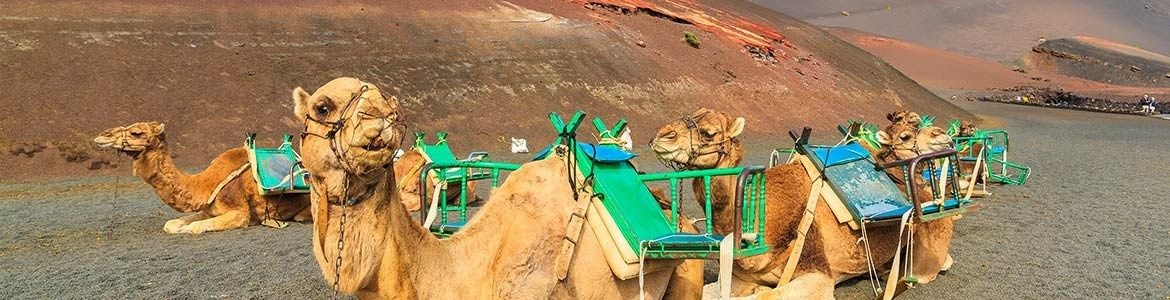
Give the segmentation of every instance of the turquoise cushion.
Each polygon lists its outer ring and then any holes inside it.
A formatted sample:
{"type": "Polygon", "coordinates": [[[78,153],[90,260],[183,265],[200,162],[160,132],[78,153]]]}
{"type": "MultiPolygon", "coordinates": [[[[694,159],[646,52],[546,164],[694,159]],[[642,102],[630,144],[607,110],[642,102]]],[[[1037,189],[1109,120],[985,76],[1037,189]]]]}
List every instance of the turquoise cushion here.
{"type": "Polygon", "coordinates": [[[815,147],[811,149],[813,154],[826,168],[841,164],[845,164],[859,160],[870,158],[870,153],[858,143],[852,142],[847,144],[833,147],[815,147]]]}
{"type": "MultiPolygon", "coordinates": [[[[578,141],[578,146],[582,153],[594,160],[594,161],[606,163],[612,163],[623,162],[633,158],[637,155],[626,151],[625,151],[617,147],[609,146],[596,146],[578,141]]],[[[535,155],[534,160],[539,160],[545,158],[551,151],[551,149],[556,145],[550,145],[539,152],[535,155]]]]}

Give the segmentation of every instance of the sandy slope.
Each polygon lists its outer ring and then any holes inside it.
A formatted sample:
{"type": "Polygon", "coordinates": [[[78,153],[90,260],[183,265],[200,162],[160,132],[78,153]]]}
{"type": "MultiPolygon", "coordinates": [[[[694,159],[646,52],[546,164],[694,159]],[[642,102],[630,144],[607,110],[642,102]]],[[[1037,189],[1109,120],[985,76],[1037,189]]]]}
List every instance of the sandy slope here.
{"type": "Polygon", "coordinates": [[[1160,53],[1170,53],[1170,34],[1166,33],[1170,25],[1170,0],[1116,0],[1108,1],[1086,0],[836,0],[801,1],[752,0],[762,5],[803,19],[815,24],[846,27],[872,32],[921,44],[930,47],[998,61],[1013,61],[1034,45],[1040,37],[1053,38],[1081,35],[1103,37],[1160,53]],[[842,10],[849,11],[849,16],[841,15],[842,10]]]}
{"type": "Polygon", "coordinates": [[[961,90],[970,91],[981,91],[1019,86],[1032,86],[1058,88],[1086,95],[1099,95],[1122,101],[1136,101],[1137,97],[1143,94],[1150,94],[1163,98],[1170,93],[1170,88],[1124,86],[1099,82],[1060,74],[1043,70],[1030,70],[1026,73],[1014,72],[1010,66],[985,59],[927,47],[923,45],[893,38],[846,28],[831,27],[827,31],[881,58],[919,83],[934,90],[943,91],[961,90]]]}
{"type": "Polygon", "coordinates": [[[260,132],[262,143],[301,129],[291,112],[289,91],[298,85],[311,89],[337,76],[356,76],[378,85],[402,99],[412,131],[448,131],[464,150],[508,151],[507,137],[525,137],[534,145],[545,143],[553,137],[545,116],[552,111],[567,113],[583,108],[595,116],[631,118],[635,139],[647,139],[653,129],[636,124],[659,124],[705,105],[748,117],[754,136],[774,136],[803,125],[829,129],[839,120],[862,117],[877,119],[890,110],[911,108],[937,115],[971,117],[930,93],[883,62],[805,22],[741,1],[590,1],[482,1],[300,2],[269,1],[193,3],[180,1],[110,2],[0,2],[0,79],[8,92],[0,94],[5,117],[0,119],[0,162],[21,176],[3,177],[0,182],[49,176],[97,174],[88,170],[94,161],[113,161],[111,156],[90,150],[90,141],[101,129],[143,120],[166,122],[173,154],[183,166],[199,167],[223,150],[240,144],[246,131],[260,132]],[[48,147],[29,158],[6,153],[29,143],[48,147]],[[682,41],[684,31],[694,32],[702,43],[695,49],[682,41]],[[81,160],[65,161],[76,148],[86,152],[81,160]],[[752,49],[772,49],[772,55],[748,53],[752,49]]]}

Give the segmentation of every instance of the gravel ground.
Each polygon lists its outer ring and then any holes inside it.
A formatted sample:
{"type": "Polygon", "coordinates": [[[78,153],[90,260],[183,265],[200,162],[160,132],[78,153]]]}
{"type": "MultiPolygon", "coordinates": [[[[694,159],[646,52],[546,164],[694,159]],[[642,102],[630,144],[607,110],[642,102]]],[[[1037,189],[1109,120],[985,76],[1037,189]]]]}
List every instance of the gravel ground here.
{"type": "MultiPolygon", "coordinates": [[[[1170,293],[1170,228],[1159,224],[1170,218],[1166,197],[1156,191],[1167,189],[1166,173],[1170,166],[1170,121],[1151,118],[962,101],[961,106],[984,117],[993,127],[1006,128],[1012,133],[1013,159],[1033,167],[1033,176],[1025,187],[992,186],[993,196],[980,201],[985,208],[958,222],[953,249],[956,267],[935,282],[903,293],[903,299],[1028,299],[1079,298],[1165,299],[1170,293]]],[[[116,177],[98,177],[0,186],[0,279],[0,298],[110,299],[119,298],[241,299],[326,298],[330,294],[310,253],[310,226],[298,223],[282,230],[259,227],[196,236],[163,234],[161,227],[166,220],[180,215],[162,205],[142,181],[127,175],[116,177]]],[[[837,287],[838,299],[869,299],[869,282],[855,279],[837,287]]],[[[764,157],[771,145],[749,143],[749,157],[764,157]]],[[[658,166],[645,155],[639,162],[644,166],[658,166]]]]}

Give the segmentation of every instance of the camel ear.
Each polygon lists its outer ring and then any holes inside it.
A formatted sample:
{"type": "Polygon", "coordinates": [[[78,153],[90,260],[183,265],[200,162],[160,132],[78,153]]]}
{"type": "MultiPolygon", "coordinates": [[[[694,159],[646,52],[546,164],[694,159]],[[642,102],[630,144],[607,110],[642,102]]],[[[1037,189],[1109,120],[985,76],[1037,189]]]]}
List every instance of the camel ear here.
{"type": "Polygon", "coordinates": [[[160,134],[164,132],[165,128],[165,124],[164,124],[160,122],[150,122],[146,124],[153,129],[155,134],[160,134]]]}
{"type": "Polygon", "coordinates": [[[745,126],[745,118],[739,117],[734,120],[729,128],[727,133],[728,137],[733,138],[739,136],[742,132],[745,126]]]}
{"type": "Polygon", "coordinates": [[[307,115],[308,107],[308,101],[311,95],[301,87],[296,87],[292,92],[294,103],[294,113],[299,120],[303,121],[307,115]]]}
{"type": "Polygon", "coordinates": [[[893,145],[892,140],[890,136],[884,131],[878,131],[876,134],[877,141],[881,144],[884,145],[893,145]]]}
{"type": "Polygon", "coordinates": [[[890,112],[892,113],[887,113],[886,117],[888,121],[893,122],[895,121],[895,113],[894,113],[890,112]]]}

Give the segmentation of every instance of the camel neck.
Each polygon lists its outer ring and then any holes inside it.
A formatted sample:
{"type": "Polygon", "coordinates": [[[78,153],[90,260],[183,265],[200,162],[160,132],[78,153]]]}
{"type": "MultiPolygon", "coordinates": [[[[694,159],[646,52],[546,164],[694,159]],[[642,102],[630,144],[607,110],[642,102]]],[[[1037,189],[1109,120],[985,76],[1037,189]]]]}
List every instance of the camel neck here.
{"type": "MultiPolygon", "coordinates": [[[[718,176],[711,179],[712,204],[712,212],[714,219],[714,225],[717,232],[725,234],[731,232],[734,226],[734,203],[733,198],[736,191],[737,177],[733,176],[718,176]]],[[[733,139],[731,142],[729,153],[716,164],[715,168],[733,168],[739,166],[742,160],[742,148],[738,141],[733,139]]],[[[695,179],[693,183],[696,196],[701,201],[703,198],[703,184],[701,179],[695,179]]]]}
{"type": "Polygon", "coordinates": [[[201,209],[204,203],[201,199],[193,199],[193,193],[185,184],[188,175],[182,172],[175,166],[167,148],[165,142],[142,152],[134,161],[133,168],[135,174],[153,187],[162,202],[174,209],[181,212],[189,212],[201,209]]]}
{"type": "MultiPolygon", "coordinates": [[[[344,226],[344,245],[341,251],[342,264],[340,288],[344,293],[356,292],[360,297],[369,296],[377,298],[382,294],[390,293],[411,298],[415,295],[417,255],[422,251],[428,251],[436,239],[416,222],[402,204],[395,184],[393,172],[389,172],[378,184],[374,192],[366,199],[354,205],[344,208],[347,220],[344,226]]],[[[337,240],[342,206],[331,205],[328,220],[316,219],[315,222],[329,222],[329,230],[323,249],[324,261],[319,256],[318,260],[328,280],[334,281],[334,261],[338,256],[337,240]]]]}

